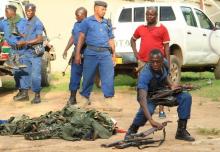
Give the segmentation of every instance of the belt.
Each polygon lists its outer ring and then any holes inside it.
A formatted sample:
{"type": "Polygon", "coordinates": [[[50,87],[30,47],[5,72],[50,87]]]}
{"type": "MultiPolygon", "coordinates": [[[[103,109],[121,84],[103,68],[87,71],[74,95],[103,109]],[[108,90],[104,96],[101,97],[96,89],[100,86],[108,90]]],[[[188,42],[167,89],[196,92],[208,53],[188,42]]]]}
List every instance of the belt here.
{"type": "Polygon", "coordinates": [[[98,47],[90,45],[87,45],[87,48],[92,50],[99,51],[109,51],[111,49],[108,47],[98,47]]]}
{"type": "Polygon", "coordinates": [[[11,49],[16,50],[21,50],[25,48],[25,47],[12,46],[11,45],[11,49]]]}

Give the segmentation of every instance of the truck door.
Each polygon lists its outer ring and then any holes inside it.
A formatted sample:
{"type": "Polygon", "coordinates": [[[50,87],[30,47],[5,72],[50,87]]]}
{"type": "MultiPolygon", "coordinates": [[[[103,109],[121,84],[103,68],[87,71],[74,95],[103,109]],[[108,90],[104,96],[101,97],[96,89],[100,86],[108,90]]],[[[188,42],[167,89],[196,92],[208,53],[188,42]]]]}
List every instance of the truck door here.
{"type": "Polygon", "coordinates": [[[203,59],[206,53],[205,54],[203,46],[201,45],[202,35],[201,37],[201,32],[198,27],[192,8],[183,6],[181,8],[186,24],[185,27],[185,35],[184,33],[185,39],[185,48],[186,48],[185,52],[187,52],[185,55],[185,61],[187,65],[200,64],[202,64],[203,59]]]}
{"type": "Polygon", "coordinates": [[[204,55],[203,62],[207,64],[210,63],[208,64],[216,63],[218,60],[218,56],[220,52],[220,46],[217,48],[213,47],[217,44],[219,44],[220,40],[220,37],[218,35],[219,32],[214,30],[214,26],[208,17],[201,11],[197,9],[195,9],[195,13],[197,18],[200,25],[200,29],[201,33],[200,37],[203,39],[201,43],[200,43],[203,47],[204,55]]]}

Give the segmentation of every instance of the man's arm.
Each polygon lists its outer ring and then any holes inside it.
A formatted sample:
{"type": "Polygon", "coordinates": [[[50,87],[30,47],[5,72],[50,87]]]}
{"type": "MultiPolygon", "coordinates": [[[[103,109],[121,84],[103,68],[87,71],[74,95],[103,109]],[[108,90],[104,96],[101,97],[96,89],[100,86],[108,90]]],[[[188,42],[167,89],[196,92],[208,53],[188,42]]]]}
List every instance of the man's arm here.
{"type": "Polygon", "coordinates": [[[115,50],[115,44],[114,39],[110,39],[109,41],[109,45],[111,49],[112,56],[112,60],[115,65],[115,57],[116,59],[115,50]]]}
{"type": "Polygon", "coordinates": [[[168,60],[168,64],[170,68],[170,56],[169,43],[164,43],[165,54],[166,58],[168,60]]]}
{"type": "Polygon", "coordinates": [[[72,35],[69,39],[69,40],[63,53],[63,59],[66,59],[67,55],[67,53],[69,49],[73,44],[74,43],[74,39],[72,35]]]}
{"type": "Polygon", "coordinates": [[[145,116],[148,121],[149,119],[150,124],[154,127],[159,128],[157,129],[162,129],[163,127],[163,125],[153,120],[149,111],[146,102],[147,104],[147,91],[143,89],[138,89],[138,101],[140,105],[143,110],[145,116]]]}
{"type": "Polygon", "coordinates": [[[82,32],[80,32],[77,45],[76,49],[75,60],[76,65],[77,64],[81,64],[81,59],[80,50],[81,50],[83,45],[85,41],[85,34],[82,32]]]}
{"type": "Polygon", "coordinates": [[[136,39],[133,37],[131,37],[130,41],[133,52],[137,60],[138,60],[138,54],[136,46],[136,39]]]}
{"type": "Polygon", "coordinates": [[[36,35],[38,36],[34,39],[27,41],[18,41],[17,44],[19,47],[30,45],[39,44],[37,43],[42,43],[43,41],[43,36],[41,35],[36,35]]]}

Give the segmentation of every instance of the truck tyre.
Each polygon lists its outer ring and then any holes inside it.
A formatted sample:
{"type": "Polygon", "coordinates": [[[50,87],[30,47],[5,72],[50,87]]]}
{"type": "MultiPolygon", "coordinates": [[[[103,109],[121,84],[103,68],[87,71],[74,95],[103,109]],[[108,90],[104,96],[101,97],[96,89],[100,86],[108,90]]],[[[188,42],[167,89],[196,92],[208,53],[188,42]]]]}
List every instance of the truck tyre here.
{"type": "Polygon", "coordinates": [[[45,52],[42,58],[42,62],[41,75],[41,86],[43,87],[48,86],[50,85],[51,75],[51,66],[49,54],[48,52],[45,52]]]}
{"type": "Polygon", "coordinates": [[[220,60],[219,60],[216,66],[214,71],[215,79],[220,79],[220,60]]]}
{"type": "Polygon", "coordinates": [[[181,67],[180,60],[175,55],[171,55],[170,58],[170,63],[171,61],[170,66],[170,77],[172,81],[172,82],[177,83],[179,83],[181,79],[181,67]]]}

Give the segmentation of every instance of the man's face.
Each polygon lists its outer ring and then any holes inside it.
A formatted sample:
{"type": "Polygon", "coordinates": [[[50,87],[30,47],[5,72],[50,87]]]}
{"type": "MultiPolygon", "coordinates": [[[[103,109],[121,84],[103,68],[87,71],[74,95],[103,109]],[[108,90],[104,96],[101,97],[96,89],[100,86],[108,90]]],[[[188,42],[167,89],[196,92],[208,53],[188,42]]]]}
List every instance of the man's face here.
{"type": "Polygon", "coordinates": [[[86,13],[82,10],[77,12],[76,11],[75,17],[76,15],[76,19],[77,21],[81,21],[86,17],[86,13]]]}
{"type": "Polygon", "coordinates": [[[161,58],[158,54],[158,56],[152,56],[150,59],[150,63],[153,70],[157,72],[161,70],[163,62],[163,58],[162,60],[161,58]]]}
{"type": "Polygon", "coordinates": [[[27,16],[28,19],[31,19],[34,15],[35,17],[35,10],[28,8],[30,9],[26,9],[25,12],[27,16]]]}
{"type": "Polygon", "coordinates": [[[146,11],[146,19],[148,24],[155,24],[157,21],[157,17],[156,13],[157,15],[156,10],[152,9],[150,9],[146,11]]]}
{"type": "Polygon", "coordinates": [[[5,15],[7,19],[8,17],[8,19],[13,17],[16,13],[10,9],[5,9],[5,15]]]}
{"type": "Polygon", "coordinates": [[[104,17],[104,16],[106,12],[106,7],[100,6],[95,6],[95,13],[100,17],[104,17]]]}

